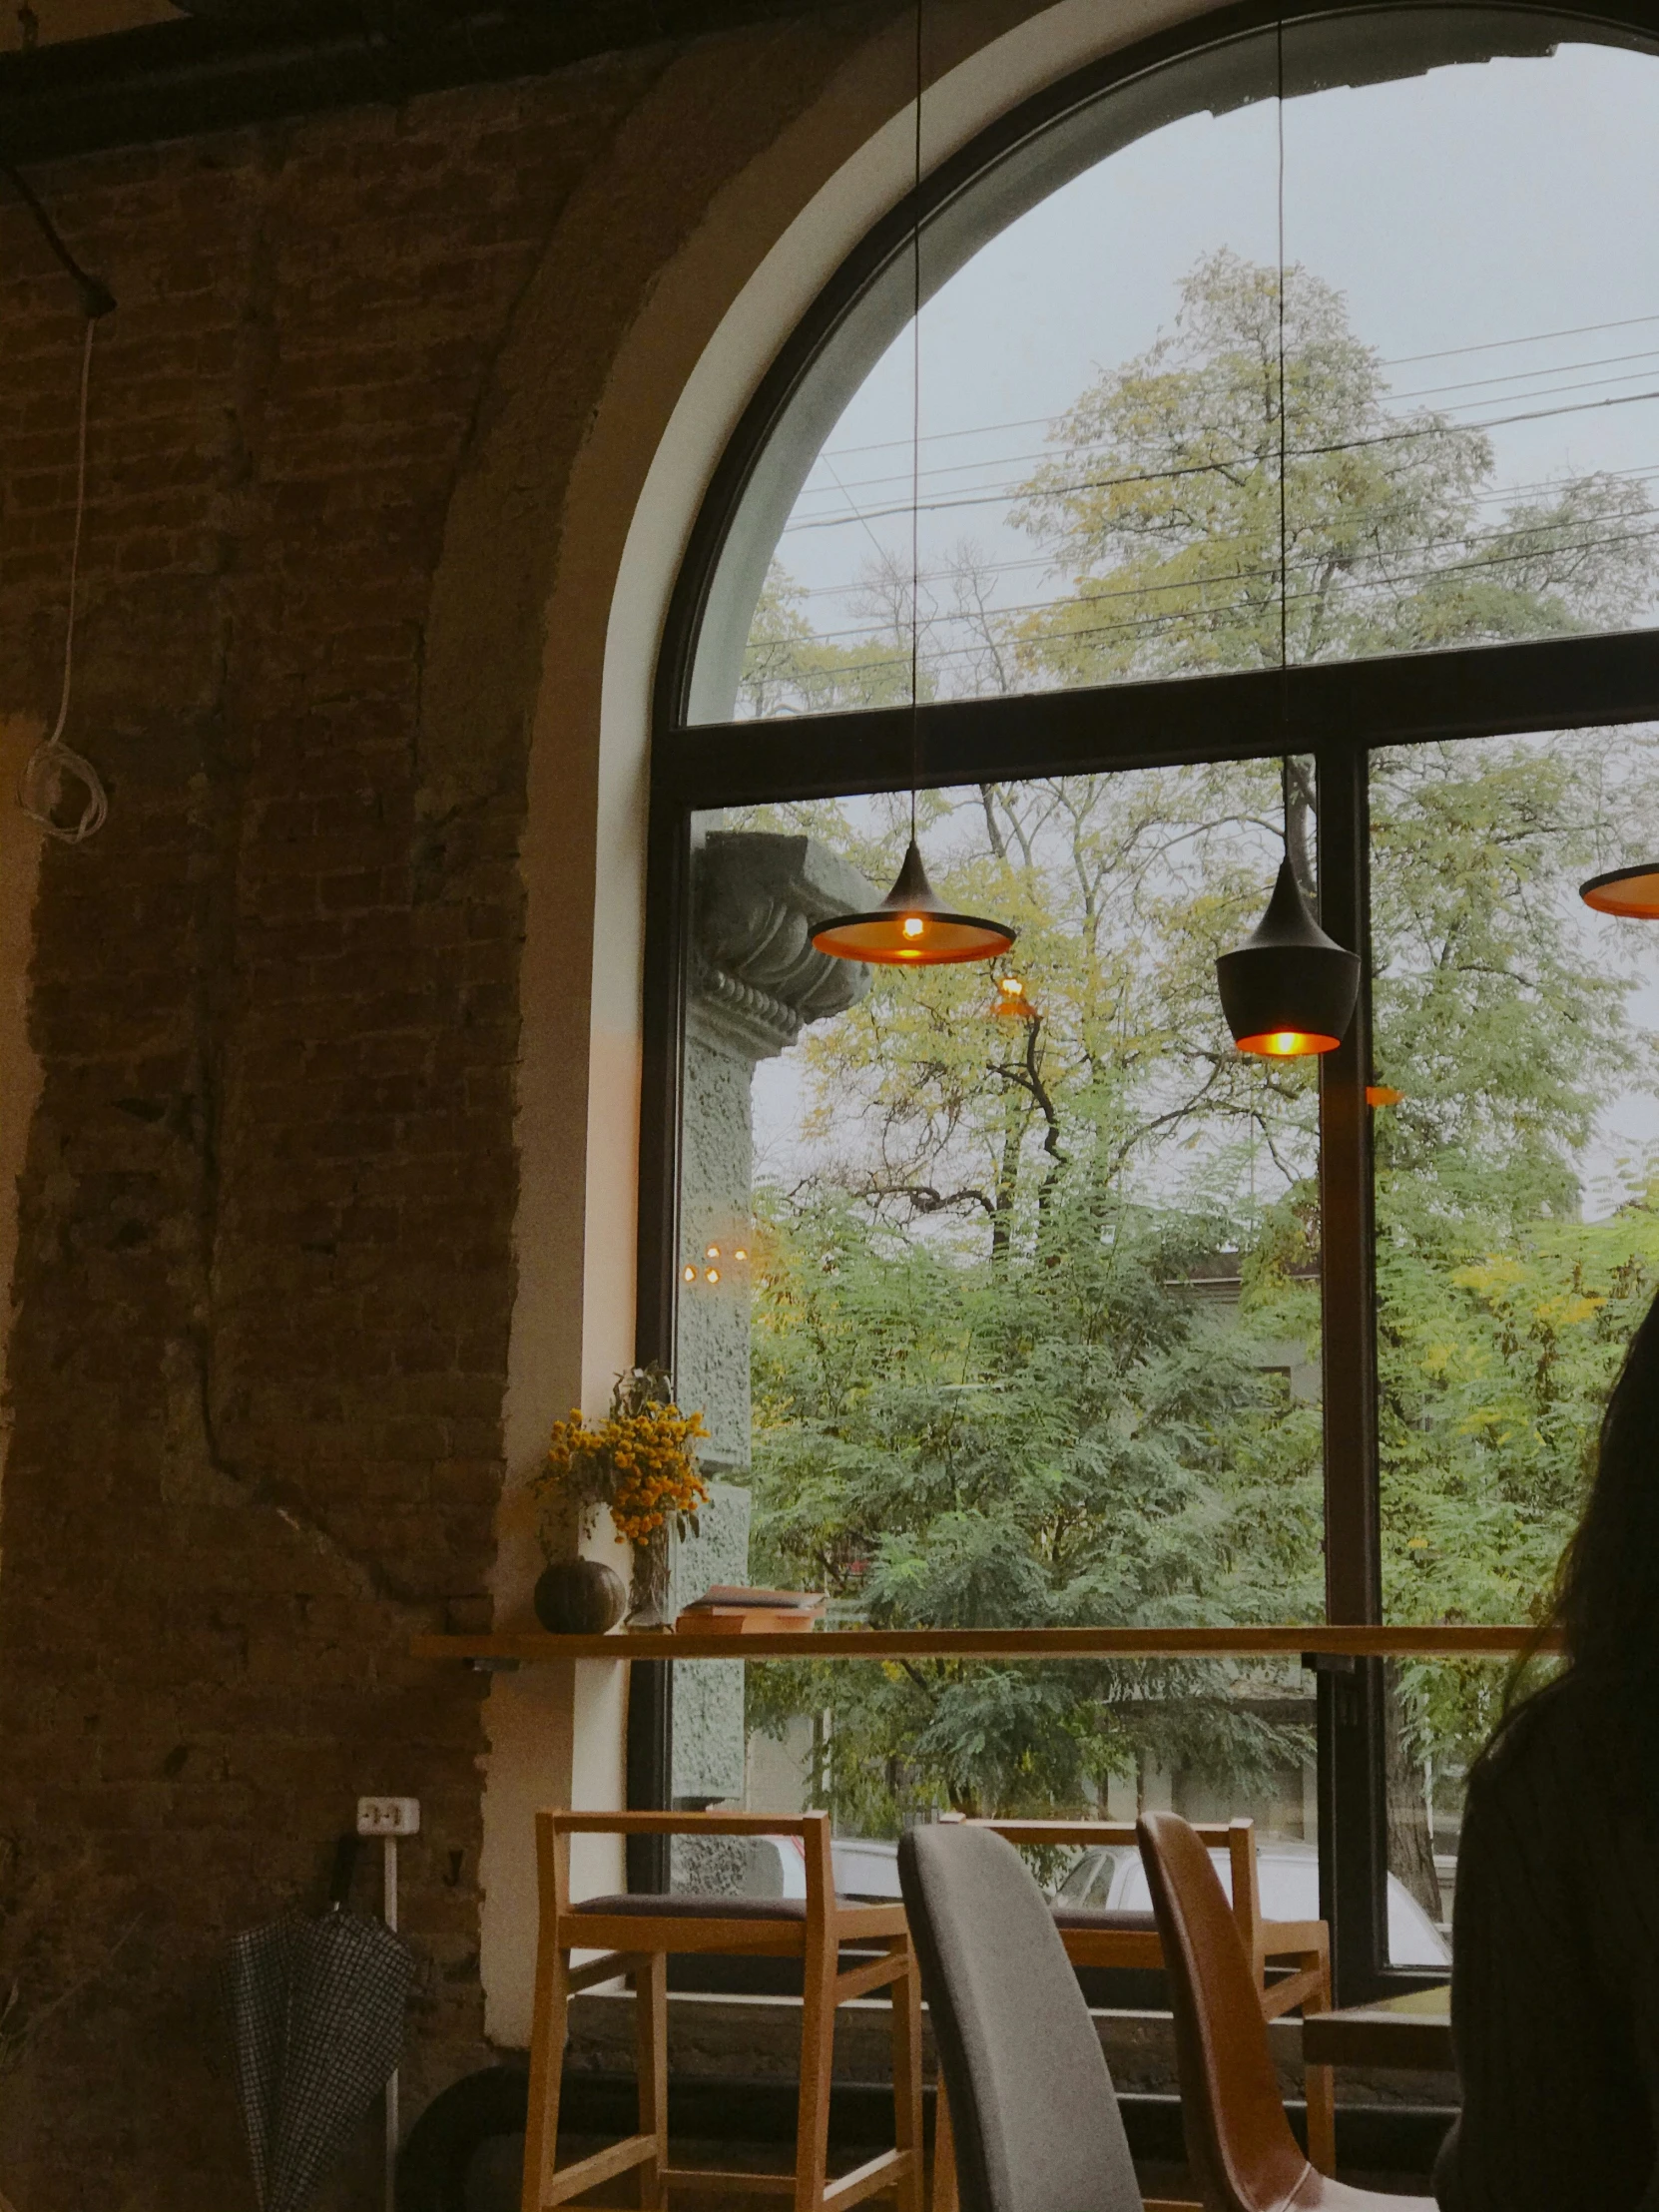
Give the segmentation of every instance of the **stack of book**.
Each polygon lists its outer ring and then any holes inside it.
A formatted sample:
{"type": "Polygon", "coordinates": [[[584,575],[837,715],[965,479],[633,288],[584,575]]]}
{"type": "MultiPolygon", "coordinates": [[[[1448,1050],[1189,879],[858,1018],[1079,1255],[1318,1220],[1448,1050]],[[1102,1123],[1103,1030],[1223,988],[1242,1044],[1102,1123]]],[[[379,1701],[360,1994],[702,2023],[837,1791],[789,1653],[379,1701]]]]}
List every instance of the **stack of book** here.
{"type": "Polygon", "coordinates": [[[715,1585],[695,1603],[681,1610],[676,1621],[676,1631],[692,1634],[732,1634],[810,1631],[826,1610],[825,1594],[743,1586],[715,1585]]]}

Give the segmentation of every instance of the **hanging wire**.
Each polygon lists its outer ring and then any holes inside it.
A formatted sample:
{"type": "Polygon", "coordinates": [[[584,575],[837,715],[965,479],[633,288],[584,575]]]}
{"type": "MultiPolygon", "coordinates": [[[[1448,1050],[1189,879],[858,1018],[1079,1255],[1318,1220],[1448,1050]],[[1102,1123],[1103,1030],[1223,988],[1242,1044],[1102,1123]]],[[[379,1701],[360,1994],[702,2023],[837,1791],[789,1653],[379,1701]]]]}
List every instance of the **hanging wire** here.
{"type": "Polygon", "coordinates": [[[1281,780],[1284,838],[1287,856],[1292,850],[1291,827],[1290,704],[1288,627],[1289,585],[1287,365],[1286,146],[1285,141],[1285,25],[1283,15],[1276,22],[1277,237],[1277,354],[1278,402],[1280,703],[1282,730],[1281,780]]]}
{"type": "MultiPolygon", "coordinates": [[[[1277,232],[1278,280],[1277,286],[1280,603],[1281,670],[1288,670],[1288,484],[1286,253],[1285,53],[1285,28],[1283,16],[1276,23],[1277,232]]],[[[1282,685],[1282,708],[1287,726],[1289,719],[1288,690],[1282,685]]]]}
{"type": "Polygon", "coordinates": [[[923,54],[923,0],[916,0],[914,15],[913,85],[914,89],[911,262],[912,284],[911,533],[911,588],[910,687],[911,701],[910,839],[916,841],[917,792],[920,769],[919,677],[919,545],[920,411],[921,225],[923,54]]]}
{"type": "Polygon", "coordinates": [[[76,503],[72,545],[62,682],[56,723],[49,737],[36,747],[21,771],[17,793],[20,810],[50,834],[63,842],[80,843],[101,829],[108,815],[108,800],[100,775],[91,762],[63,743],[72,697],[80,560],[85,515],[90,374],[96,318],[89,314],[84,337],[79,390],[76,503]],[[57,813],[70,781],[83,786],[85,797],[78,820],[64,821],[57,813]]]}

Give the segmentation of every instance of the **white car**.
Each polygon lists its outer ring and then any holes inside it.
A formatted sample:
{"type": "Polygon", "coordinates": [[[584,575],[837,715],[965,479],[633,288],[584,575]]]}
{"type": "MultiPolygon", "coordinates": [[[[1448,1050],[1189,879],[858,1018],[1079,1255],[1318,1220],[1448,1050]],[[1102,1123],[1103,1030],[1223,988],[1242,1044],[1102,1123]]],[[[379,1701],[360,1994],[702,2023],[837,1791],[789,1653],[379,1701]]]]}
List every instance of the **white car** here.
{"type": "MultiPolygon", "coordinates": [[[[830,1846],[835,1890],[840,1897],[877,1902],[894,1902],[900,1899],[895,1842],[835,1838],[830,1846]]],[[[786,1835],[754,1838],[745,1875],[744,1896],[769,1899],[800,1899],[806,1896],[805,1850],[801,1838],[786,1835]]]]}
{"type": "MultiPolygon", "coordinates": [[[[1076,1906],[1146,1914],[1153,1910],[1144,1868],[1136,1849],[1103,1846],[1086,1849],[1067,1873],[1057,1892],[1057,1901],[1076,1906]]],[[[1317,1847],[1303,1841],[1261,1841],[1257,1855],[1260,1900],[1264,1918],[1286,1922],[1320,1918],[1317,1847]]],[[[1444,1970],[1450,1966],[1450,1950],[1444,1936],[1403,1884],[1391,1874],[1387,1882],[1389,1961],[1393,1966],[1444,1970]]],[[[836,1890],[843,1897],[889,1903],[900,1898],[895,1842],[836,1838],[830,1845],[836,1890]]],[[[804,1853],[800,1839],[786,1836],[759,1838],[745,1887],[749,1896],[803,1899],[806,1892],[804,1853]]],[[[1210,1854],[1224,1890],[1231,1894],[1231,1868],[1227,1851],[1215,1848],[1210,1854]]]]}
{"type": "MultiPolygon", "coordinates": [[[[1083,1853],[1059,1887],[1058,1900],[1072,1906],[1144,1913],[1153,1909],[1145,1872],[1138,1850],[1094,1846],[1083,1853]]],[[[1320,1918],[1318,1854],[1315,1845],[1294,1841],[1264,1841],[1258,1845],[1257,1857],[1260,1900],[1264,1919],[1289,1921],[1320,1918]]],[[[1387,1876],[1388,1962],[1399,1967],[1444,1969],[1450,1965],[1450,1950],[1443,1935],[1397,1877],[1387,1876]]],[[[1231,1869],[1226,1849],[1212,1849],[1210,1855],[1224,1889],[1231,1895],[1231,1869]]]]}

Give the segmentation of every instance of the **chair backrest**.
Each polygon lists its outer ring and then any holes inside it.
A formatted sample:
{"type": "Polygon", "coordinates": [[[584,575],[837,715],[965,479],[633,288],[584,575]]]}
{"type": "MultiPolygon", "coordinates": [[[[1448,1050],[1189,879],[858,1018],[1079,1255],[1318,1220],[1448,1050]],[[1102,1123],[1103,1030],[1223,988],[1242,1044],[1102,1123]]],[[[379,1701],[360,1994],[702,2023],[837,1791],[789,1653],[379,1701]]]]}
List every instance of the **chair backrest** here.
{"type": "Polygon", "coordinates": [[[899,1879],[950,2109],[962,2212],[1141,2212],[1141,2199],[1116,2098],[1099,2040],[1045,1900],[1014,1849],[993,1833],[963,1826],[912,1829],[899,1843],[899,1879]]]}
{"type": "Polygon", "coordinates": [[[1287,2203],[1312,2170],[1286,2120],[1269,2047],[1261,2001],[1235,1919],[1206,1849],[1187,1822],[1170,1812],[1144,1814],[1136,1826],[1159,1929],[1174,2015],[1189,2165],[1205,2204],[1224,2212],[1261,2212],[1287,2203]]]}

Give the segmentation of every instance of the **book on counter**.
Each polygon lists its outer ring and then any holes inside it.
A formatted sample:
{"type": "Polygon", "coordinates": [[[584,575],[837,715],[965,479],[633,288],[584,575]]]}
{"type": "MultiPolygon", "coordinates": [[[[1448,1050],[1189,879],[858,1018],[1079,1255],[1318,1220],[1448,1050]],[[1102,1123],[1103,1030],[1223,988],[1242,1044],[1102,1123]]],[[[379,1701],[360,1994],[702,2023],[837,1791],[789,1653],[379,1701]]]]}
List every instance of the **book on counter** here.
{"type": "Polygon", "coordinates": [[[679,1611],[675,1629],[688,1634],[734,1634],[809,1631],[827,1610],[826,1594],[745,1586],[712,1585],[699,1600],[679,1611]]]}

